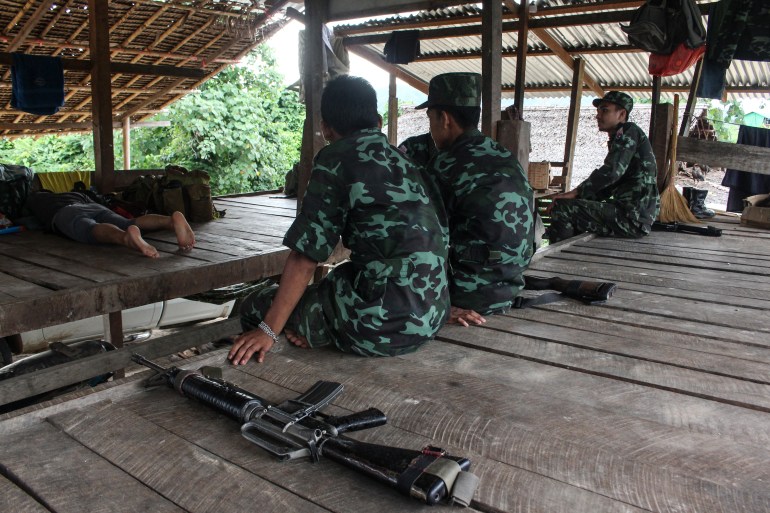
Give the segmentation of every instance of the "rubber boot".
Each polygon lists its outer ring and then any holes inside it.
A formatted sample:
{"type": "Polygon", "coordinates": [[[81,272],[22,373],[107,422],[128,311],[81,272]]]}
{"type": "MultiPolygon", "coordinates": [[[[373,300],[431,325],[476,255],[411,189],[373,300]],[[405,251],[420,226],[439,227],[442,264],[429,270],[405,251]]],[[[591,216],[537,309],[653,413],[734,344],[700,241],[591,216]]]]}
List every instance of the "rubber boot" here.
{"type": "Polygon", "coordinates": [[[699,219],[707,219],[715,216],[715,212],[705,206],[705,200],[709,190],[692,189],[690,192],[690,209],[694,216],[699,219]]]}
{"type": "Polygon", "coordinates": [[[691,202],[692,192],[693,188],[691,187],[683,187],[682,192],[683,197],[684,197],[687,202],[689,209],[691,202]]]}

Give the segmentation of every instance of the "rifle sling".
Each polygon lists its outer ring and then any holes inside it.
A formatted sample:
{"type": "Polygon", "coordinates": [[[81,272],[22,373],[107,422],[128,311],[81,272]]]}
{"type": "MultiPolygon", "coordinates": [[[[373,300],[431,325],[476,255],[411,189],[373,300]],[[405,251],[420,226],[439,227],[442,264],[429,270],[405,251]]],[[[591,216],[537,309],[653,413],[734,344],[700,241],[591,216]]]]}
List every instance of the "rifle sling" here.
{"type": "MultiPolygon", "coordinates": [[[[446,486],[447,494],[454,500],[453,488],[456,480],[461,473],[464,473],[458,463],[451,459],[443,457],[437,454],[420,454],[413,462],[398,478],[397,487],[400,492],[406,495],[411,495],[411,490],[412,486],[423,473],[429,474],[442,480],[446,486]]],[[[463,491],[457,498],[458,503],[464,502],[466,499],[467,492],[463,491]]],[[[471,497],[475,491],[474,485],[471,497]]]]}

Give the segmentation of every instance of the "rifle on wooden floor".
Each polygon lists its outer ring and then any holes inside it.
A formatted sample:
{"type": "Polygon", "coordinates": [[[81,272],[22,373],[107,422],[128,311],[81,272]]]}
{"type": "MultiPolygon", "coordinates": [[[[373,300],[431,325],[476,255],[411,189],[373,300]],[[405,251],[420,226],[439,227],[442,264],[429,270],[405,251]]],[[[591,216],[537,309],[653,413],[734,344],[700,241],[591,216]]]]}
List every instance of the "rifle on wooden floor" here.
{"type": "Polygon", "coordinates": [[[683,224],[676,222],[665,223],[658,221],[654,221],[652,225],[652,230],[657,231],[662,231],[688,233],[717,237],[722,235],[722,229],[720,229],[710,225],[706,226],[698,226],[683,224]]]}
{"type": "Polygon", "coordinates": [[[309,457],[314,463],[324,456],[397,489],[404,494],[433,505],[447,499],[456,504],[468,506],[478,484],[478,478],[468,472],[471,462],[465,458],[448,455],[444,450],[431,446],[418,450],[405,449],[361,442],[346,437],[342,434],[383,425],[387,422],[385,414],[374,408],[339,417],[324,414],[320,411],[343,391],[342,383],[319,381],[299,397],[285,401],[277,405],[217,377],[207,376],[200,370],[183,370],[176,367],[164,368],[134,353],[130,359],[159,373],[148,381],[148,385],[167,384],[184,396],[205,404],[242,424],[241,433],[247,439],[283,461],[309,457]]]}
{"type": "Polygon", "coordinates": [[[603,304],[609,299],[617,288],[617,284],[610,282],[605,282],[582,280],[568,280],[557,277],[541,277],[526,275],[524,288],[528,290],[555,290],[562,294],[545,294],[534,297],[515,297],[514,308],[523,308],[550,303],[558,300],[565,296],[576,299],[590,305],[603,304]]]}

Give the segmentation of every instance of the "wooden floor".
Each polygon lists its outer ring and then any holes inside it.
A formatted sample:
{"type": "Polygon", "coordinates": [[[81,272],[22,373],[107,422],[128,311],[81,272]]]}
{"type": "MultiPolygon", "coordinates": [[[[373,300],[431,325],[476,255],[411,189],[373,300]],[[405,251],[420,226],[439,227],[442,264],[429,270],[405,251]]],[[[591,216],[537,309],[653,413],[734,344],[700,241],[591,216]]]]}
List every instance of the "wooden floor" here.
{"type": "MultiPolygon", "coordinates": [[[[486,512],[618,512],[723,513],[770,512],[770,233],[725,223],[722,238],[656,232],[641,240],[591,239],[553,249],[534,262],[530,274],[611,280],[620,288],[605,306],[588,306],[569,300],[489,318],[483,328],[444,327],[437,339],[415,354],[390,359],[366,359],[328,350],[303,350],[280,344],[264,362],[235,369],[226,365],[222,349],[185,363],[191,366],[224,365],[224,378],[273,401],[295,396],[318,379],[340,380],[346,388],[330,410],[336,413],[378,407],[389,415],[389,425],[355,435],[366,441],[418,449],[429,442],[470,458],[481,482],[471,509],[486,512]]],[[[0,421],[0,511],[111,512],[163,511],[222,512],[401,512],[428,509],[330,461],[279,463],[240,436],[238,425],[164,388],[143,390],[139,374],[84,395],[0,421]]]]}

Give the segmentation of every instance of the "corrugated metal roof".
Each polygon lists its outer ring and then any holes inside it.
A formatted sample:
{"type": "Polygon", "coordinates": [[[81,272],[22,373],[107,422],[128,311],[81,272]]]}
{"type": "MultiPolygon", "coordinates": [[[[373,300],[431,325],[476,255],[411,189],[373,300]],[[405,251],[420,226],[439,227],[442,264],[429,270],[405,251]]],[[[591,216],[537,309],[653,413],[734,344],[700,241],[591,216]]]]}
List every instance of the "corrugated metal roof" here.
{"type": "MultiPolygon", "coordinates": [[[[426,37],[420,39],[420,55],[415,62],[397,67],[426,83],[436,74],[458,71],[481,72],[481,34],[466,34],[470,26],[480,27],[481,9],[477,4],[454,7],[370,20],[361,23],[337,25],[335,32],[350,36],[352,41],[357,37],[379,35],[379,41],[361,45],[382,55],[386,37],[394,30],[419,28],[426,37]],[[432,38],[431,31],[440,30],[441,38],[432,38]],[[452,30],[465,35],[452,37],[452,30]]],[[[629,48],[628,39],[617,22],[595,24],[591,16],[587,24],[546,28],[547,32],[575,57],[582,57],[586,63],[586,73],[605,89],[626,89],[637,97],[651,97],[652,77],[648,71],[649,53],[629,48]]],[[[528,54],[525,81],[525,97],[557,97],[570,95],[572,69],[553,53],[534,31],[528,33],[528,54]]],[[[636,0],[595,1],[591,0],[538,0],[538,12],[532,15],[531,20],[563,20],[565,16],[578,16],[587,14],[615,13],[629,20],[640,2],[636,0]],[[561,16],[549,16],[549,11],[561,16]]],[[[770,96],[770,62],[733,61],[725,76],[729,99],[770,96]]],[[[504,31],[502,39],[503,53],[502,80],[504,97],[512,97],[515,85],[516,63],[515,53],[518,37],[517,31],[504,31]]],[[[693,74],[692,68],[681,74],[662,78],[663,98],[670,97],[676,92],[688,94],[693,74]]],[[[517,18],[504,8],[503,22],[509,24],[517,18]]],[[[584,88],[585,94],[593,94],[590,89],[584,88]]],[[[706,5],[708,0],[697,2],[706,5]]]]}

